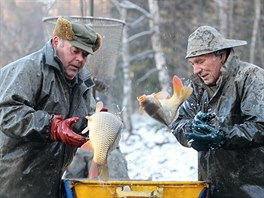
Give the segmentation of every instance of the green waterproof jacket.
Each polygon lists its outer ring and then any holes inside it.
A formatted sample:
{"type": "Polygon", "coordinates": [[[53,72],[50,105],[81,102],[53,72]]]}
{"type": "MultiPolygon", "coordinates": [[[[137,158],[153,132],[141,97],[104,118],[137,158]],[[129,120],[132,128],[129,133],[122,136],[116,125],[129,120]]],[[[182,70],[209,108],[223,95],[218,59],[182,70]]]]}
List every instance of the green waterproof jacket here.
{"type": "Polygon", "coordinates": [[[194,91],[187,101],[181,106],[179,118],[172,124],[173,133],[182,145],[188,146],[184,133],[191,131],[191,123],[194,117],[199,111],[206,112],[215,112],[217,116],[213,124],[216,128],[220,128],[226,132],[226,142],[223,148],[206,152],[198,152],[198,174],[199,180],[211,182],[211,187],[214,198],[255,198],[264,196],[264,70],[252,64],[240,61],[232,51],[222,70],[222,74],[214,94],[209,94],[207,86],[196,76],[190,81],[194,91]]]}
{"type": "MultiPolygon", "coordinates": [[[[16,61],[4,67],[0,71],[0,177],[0,198],[56,198],[61,196],[61,177],[66,167],[71,161],[77,149],[60,142],[53,142],[50,138],[50,124],[53,115],[60,114],[65,118],[76,116],[81,118],[93,112],[95,104],[92,94],[91,88],[94,84],[85,66],[73,83],[67,82],[64,76],[61,63],[56,57],[50,40],[42,49],[30,55],[16,61]]],[[[79,133],[82,127],[78,122],[74,127],[75,132],[79,133]]]]}

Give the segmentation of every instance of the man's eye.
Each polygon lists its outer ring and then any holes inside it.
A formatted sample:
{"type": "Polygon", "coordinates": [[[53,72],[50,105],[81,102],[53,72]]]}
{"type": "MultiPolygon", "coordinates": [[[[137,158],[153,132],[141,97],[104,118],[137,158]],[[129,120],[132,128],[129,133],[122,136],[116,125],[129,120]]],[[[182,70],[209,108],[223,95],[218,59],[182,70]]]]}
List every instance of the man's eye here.
{"type": "Polygon", "coordinates": [[[76,54],[77,54],[81,51],[77,49],[76,49],[72,51],[76,54]]]}
{"type": "Polygon", "coordinates": [[[77,53],[77,49],[73,48],[71,48],[71,53],[76,54],[77,53]]]}
{"type": "Polygon", "coordinates": [[[197,64],[201,64],[204,63],[204,60],[199,60],[198,59],[197,64]]]}
{"type": "Polygon", "coordinates": [[[90,54],[88,52],[84,52],[83,50],[82,54],[85,58],[86,57],[90,54]]]}

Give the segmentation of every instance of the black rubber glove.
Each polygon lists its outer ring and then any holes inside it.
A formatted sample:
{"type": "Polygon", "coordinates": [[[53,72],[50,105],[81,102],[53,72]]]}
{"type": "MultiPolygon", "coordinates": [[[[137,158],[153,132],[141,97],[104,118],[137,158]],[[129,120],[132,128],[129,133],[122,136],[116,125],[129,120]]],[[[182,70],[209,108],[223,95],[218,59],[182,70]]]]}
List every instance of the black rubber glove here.
{"type": "MultiPolygon", "coordinates": [[[[80,132],[85,128],[87,127],[87,119],[84,117],[79,117],[79,120],[75,123],[72,125],[72,129],[75,133],[76,130],[76,132],[80,132]]],[[[89,134],[84,135],[86,136],[89,134]]]]}
{"type": "Polygon", "coordinates": [[[192,126],[192,131],[185,134],[187,139],[191,145],[191,147],[198,151],[207,151],[210,149],[216,149],[220,148],[224,145],[225,141],[225,135],[224,131],[220,130],[218,130],[210,125],[209,122],[216,116],[213,114],[209,113],[205,113],[199,112],[195,117],[192,126]]]}

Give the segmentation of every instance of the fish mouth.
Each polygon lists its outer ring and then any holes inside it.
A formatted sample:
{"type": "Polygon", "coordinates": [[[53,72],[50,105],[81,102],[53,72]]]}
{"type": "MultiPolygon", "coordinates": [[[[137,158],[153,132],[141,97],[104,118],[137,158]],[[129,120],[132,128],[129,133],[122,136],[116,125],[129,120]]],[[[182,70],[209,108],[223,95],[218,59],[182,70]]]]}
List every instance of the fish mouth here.
{"type": "Polygon", "coordinates": [[[141,95],[143,96],[137,97],[137,100],[141,103],[145,102],[145,101],[147,97],[146,95],[141,95]]]}

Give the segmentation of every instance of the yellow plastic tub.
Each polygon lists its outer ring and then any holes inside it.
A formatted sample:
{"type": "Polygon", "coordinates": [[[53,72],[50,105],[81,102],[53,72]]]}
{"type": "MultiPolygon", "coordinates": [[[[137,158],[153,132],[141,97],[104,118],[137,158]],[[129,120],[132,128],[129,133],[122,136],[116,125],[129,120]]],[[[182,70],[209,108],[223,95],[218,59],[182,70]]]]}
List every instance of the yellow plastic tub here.
{"type": "MultiPolygon", "coordinates": [[[[71,197],[84,198],[139,198],[144,197],[159,198],[203,198],[208,197],[209,184],[205,182],[200,181],[184,182],[173,182],[139,181],[110,181],[104,182],[96,180],[78,179],[68,179],[63,181],[67,184],[73,196],[71,197]]],[[[71,194],[67,197],[70,198],[71,194]]]]}

